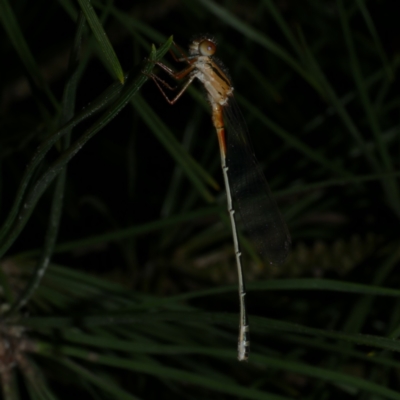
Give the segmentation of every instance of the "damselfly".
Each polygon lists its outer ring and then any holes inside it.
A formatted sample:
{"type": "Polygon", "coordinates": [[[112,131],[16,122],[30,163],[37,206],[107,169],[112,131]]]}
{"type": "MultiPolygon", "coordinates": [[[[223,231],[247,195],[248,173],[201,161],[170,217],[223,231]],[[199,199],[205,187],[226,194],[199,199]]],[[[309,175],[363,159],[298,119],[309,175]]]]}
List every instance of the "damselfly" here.
{"type": "Polygon", "coordinates": [[[231,224],[237,265],[239,286],[240,312],[238,347],[238,357],[240,361],[247,360],[249,352],[249,327],[245,301],[246,294],[241,261],[241,254],[236,226],[235,207],[239,210],[240,216],[245,228],[246,235],[254,245],[257,251],[268,259],[272,263],[282,263],[287,256],[290,249],[291,241],[287,227],[271,195],[268,185],[255,157],[249,140],[249,136],[245,122],[233,96],[233,87],[224,66],[214,56],[216,49],[216,41],[208,35],[195,37],[189,47],[188,57],[181,51],[183,57],[178,58],[172,53],[176,61],[186,63],[187,67],[180,71],[174,71],[163,63],[155,63],[176,80],[186,79],[184,85],[172,100],[168,97],[161,86],[172,90],[173,88],[155,74],[149,75],[154,81],[169,104],[173,104],[177,101],[196,77],[204,85],[212,111],[212,120],[218,137],[223,174],[226,191],[227,201],[231,224]],[[227,134],[225,134],[225,122],[227,126],[227,134]]]}

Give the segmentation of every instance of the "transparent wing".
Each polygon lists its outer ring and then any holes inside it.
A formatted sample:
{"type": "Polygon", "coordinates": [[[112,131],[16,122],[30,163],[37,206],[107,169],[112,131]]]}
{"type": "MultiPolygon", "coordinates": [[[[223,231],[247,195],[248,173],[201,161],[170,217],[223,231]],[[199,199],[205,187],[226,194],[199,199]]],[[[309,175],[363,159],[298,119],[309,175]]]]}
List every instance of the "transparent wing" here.
{"type": "Polygon", "coordinates": [[[246,124],[235,99],[231,97],[228,105],[223,107],[224,117],[226,124],[226,161],[234,209],[239,211],[241,221],[244,226],[244,232],[254,245],[258,253],[273,263],[280,264],[285,260],[290,250],[291,242],[289,231],[272,196],[266,180],[255,157],[251,144],[246,124]]]}

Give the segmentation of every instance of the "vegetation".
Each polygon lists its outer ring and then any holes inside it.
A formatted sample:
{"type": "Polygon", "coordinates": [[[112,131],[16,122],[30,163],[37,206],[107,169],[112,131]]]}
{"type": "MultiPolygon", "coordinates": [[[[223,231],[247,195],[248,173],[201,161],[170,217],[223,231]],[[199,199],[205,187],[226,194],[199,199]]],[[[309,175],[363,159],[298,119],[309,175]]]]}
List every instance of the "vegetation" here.
{"type": "Polygon", "coordinates": [[[399,118],[400,92],[396,78],[399,62],[398,17],[391,1],[278,1],[274,0],[230,1],[203,0],[159,1],[61,0],[57,2],[0,0],[1,45],[0,152],[0,245],[1,265],[0,374],[3,399],[65,399],[80,395],[95,399],[226,399],[399,399],[400,274],[399,118]],[[251,336],[250,362],[240,363],[236,358],[238,316],[237,277],[216,136],[211,123],[209,107],[199,85],[194,83],[175,105],[170,107],[148,76],[152,70],[170,82],[155,64],[158,59],[180,69],[167,50],[177,51],[172,39],[185,50],[192,36],[209,31],[218,41],[217,57],[227,66],[257,156],[292,235],[292,250],[285,264],[278,266],[261,259],[244,237],[243,246],[251,336]]]}

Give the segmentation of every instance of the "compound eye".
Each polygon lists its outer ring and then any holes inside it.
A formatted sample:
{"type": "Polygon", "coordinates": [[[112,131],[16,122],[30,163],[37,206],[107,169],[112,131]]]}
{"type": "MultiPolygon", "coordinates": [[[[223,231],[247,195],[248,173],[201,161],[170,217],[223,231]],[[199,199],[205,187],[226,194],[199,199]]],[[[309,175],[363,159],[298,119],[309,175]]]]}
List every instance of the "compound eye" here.
{"type": "Polygon", "coordinates": [[[216,44],[209,40],[203,40],[199,45],[199,51],[201,55],[206,56],[212,56],[216,51],[216,44]]]}

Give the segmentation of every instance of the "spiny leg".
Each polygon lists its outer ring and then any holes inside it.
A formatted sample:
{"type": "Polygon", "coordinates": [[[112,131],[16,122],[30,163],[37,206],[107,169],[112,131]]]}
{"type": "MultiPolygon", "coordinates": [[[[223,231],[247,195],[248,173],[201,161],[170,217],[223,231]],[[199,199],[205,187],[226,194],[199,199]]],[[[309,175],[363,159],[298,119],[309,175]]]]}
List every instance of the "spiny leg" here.
{"type": "Polygon", "coordinates": [[[150,74],[142,72],[145,75],[154,80],[156,80],[169,90],[174,91],[178,88],[177,86],[173,87],[167,83],[167,82],[162,79],[157,75],[152,73],[150,74]]]}
{"type": "MultiPolygon", "coordinates": [[[[159,66],[161,68],[170,76],[176,80],[178,80],[182,79],[195,69],[195,66],[193,65],[192,64],[180,71],[175,71],[171,68],[159,61],[156,61],[147,59],[147,61],[159,66]]],[[[150,76],[150,74],[144,73],[145,75],[150,76]]],[[[177,59],[178,62],[181,59],[177,59]]],[[[191,60],[194,62],[195,60],[196,59],[191,60]]]]}
{"type": "Polygon", "coordinates": [[[190,65],[186,68],[180,71],[175,71],[164,64],[160,62],[155,62],[155,64],[159,66],[161,68],[169,75],[176,80],[179,80],[184,78],[191,72],[195,69],[195,65],[190,65]]]}
{"type": "MultiPolygon", "coordinates": [[[[171,90],[176,90],[176,88],[173,88],[166,82],[153,73],[149,74],[145,73],[144,74],[149,77],[153,80],[168,103],[172,105],[178,100],[188,87],[194,79],[194,76],[189,77],[187,81],[182,88],[178,94],[171,100],[166,94],[160,85],[160,83],[165,87],[171,90]]],[[[195,69],[195,65],[190,65],[186,68],[181,71],[175,71],[170,68],[164,64],[160,62],[154,62],[173,78],[176,80],[180,80],[186,77],[191,72],[195,69]]]]}
{"type": "Polygon", "coordinates": [[[191,65],[192,64],[196,61],[197,58],[198,57],[190,59],[181,48],[182,47],[178,46],[174,41],[173,44],[183,57],[182,58],[178,58],[175,54],[170,48],[169,51],[176,62],[186,62],[191,65]]]}
{"type": "MultiPolygon", "coordinates": [[[[179,92],[173,99],[169,99],[169,98],[164,91],[161,86],[159,82],[162,82],[167,84],[155,75],[150,75],[150,76],[153,80],[164,97],[169,104],[172,105],[178,100],[195,78],[194,76],[189,77],[189,78],[185,83],[181,90],[179,92]]],[[[167,88],[170,88],[169,85],[166,85],[167,88]]]]}

